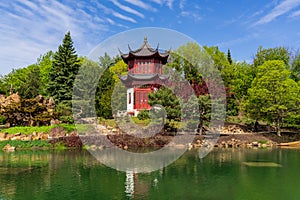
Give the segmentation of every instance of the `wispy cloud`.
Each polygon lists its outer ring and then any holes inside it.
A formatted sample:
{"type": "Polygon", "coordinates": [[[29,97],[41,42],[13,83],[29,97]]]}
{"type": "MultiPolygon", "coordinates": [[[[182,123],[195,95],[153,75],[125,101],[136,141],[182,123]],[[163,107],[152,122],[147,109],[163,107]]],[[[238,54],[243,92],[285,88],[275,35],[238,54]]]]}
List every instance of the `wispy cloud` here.
{"type": "Polygon", "coordinates": [[[132,9],[132,8],[121,4],[116,0],[111,0],[112,3],[116,6],[122,10],[126,11],[127,12],[138,16],[142,18],[144,18],[144,15],[136,10],[132,9]]]}
{"type": "Polygon", "coordinates": [[[285,0],[273,8],[269,13],[258,20],[254,25],[259,25],[268,23],[274,20],[278,17],[285,14],[290,11],[296,7],[300,5],[300,0],[285,0]]]}
{"type": "MultiPolygon", "coordinates": [[[[167,7],[170,9],[173,9],[174,0],[152,0],[152,2],[162,5],[164,4],[168,6],[167,7]]],[[[181,1],[179,4],[182,5],[183,5],[181,1]]],[[[129,1],[131,0],[127,0],[129,1]]]]}
{"type": "Polygon", "coordinates": [[[80,51],[86,53],[91,49],[90,45],[92,41],[85,37],[89,30],[93,30],[94,34],[100,31],[104,31],[108,30],[107,26],[104,21],[88,13],[84,10],[63,4],[57,1],[43,1],[35,0],[30,2],[28,1],[17,0],[15,1],[9,1],[5,4],[0,4],[0,16],[1,20],[0,25],[0,44],[2,48],[0,48],[0,74],[6,74],[13,68],[25,67],[30,64],[35,63],[37,58],[42,54],[50,50],[56,51],[58,45],[67,31],[71,31],[75,47],[81,46],[80,51]]]}
{"type": "Polygon", "coordinates": [[[114,16],[120,19],[128,21],[134,23],[136,23],[136,20],[132,18],[121,14],[117,12],[114,11],[112,12],[113,16],[114,16]]]}
{"type": "Polygon", "coordinates": [[[155,11],[157,11],[156,8],[153,7],[149,4],[142,2],[144,1],[136,0],[125,0],[126,2],[138,7],[142,8],[146,10],[155,11]]]}
{"type": "Polygon", "coordinates": [[[300,16],[300,10],[294,12],[288,17],[294,18],[300,16]]]}
{"type": "Polygon", "coordinates": [[[189,17],[193,19],[195,20],[193,21],[198,21],[202,20],[202,18],[197,12],[193,12],[183,11],[180,13],[180,16],[185,17],[189,17]]]}
{"type": "Polygon", "coordinates": [[[259,34],[257,33],[251,33],[253,34],[249,34],[232,40],[227,41],[223,41],[219,43],[215,44],[215,46],[222,47],[220,48],[226,47],[226,48],[237,45],[243,43],[247,41],[253,40],[254,38],[258,38],[259,36],[259,34]]]}

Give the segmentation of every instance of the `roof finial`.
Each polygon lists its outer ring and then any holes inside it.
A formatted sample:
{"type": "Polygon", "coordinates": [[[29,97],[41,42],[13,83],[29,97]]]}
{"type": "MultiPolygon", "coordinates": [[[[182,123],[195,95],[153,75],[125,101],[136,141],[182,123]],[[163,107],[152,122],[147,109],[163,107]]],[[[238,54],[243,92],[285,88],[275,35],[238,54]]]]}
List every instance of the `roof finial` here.
{"type": "Polygon", "coordinates": [[[132,50],[129,44],[128,43],[128,47],[129,51],[133,51],[132,50]]]}
{"type": "Polygon", "coordinates": [[[147,40],[147,36],[144,36],[144,41],[146,44],[147,40]]]}

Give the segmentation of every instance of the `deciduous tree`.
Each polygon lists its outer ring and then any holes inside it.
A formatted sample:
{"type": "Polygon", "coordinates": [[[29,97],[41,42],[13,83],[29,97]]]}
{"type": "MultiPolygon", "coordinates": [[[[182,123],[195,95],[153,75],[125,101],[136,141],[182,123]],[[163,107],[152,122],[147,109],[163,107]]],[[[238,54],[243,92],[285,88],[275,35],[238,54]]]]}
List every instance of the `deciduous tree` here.
{"type": "Polygon", "coordinates": [[[245,110],[252,118],[257,119],[262,119],[275,124],[278,136],[281,132],[281,126],[284,118],[298,110],[299,112],[299,87],[295,81],[290,78],[290,71],[285,68],[285,63],[280,60],[274,60],[272,61],[267,61],[262,65],[257,68],[257,74],[251,85],[251,88],[248,89],[248,93],[249,95],[247,101],[244,102],[245,110]]]}

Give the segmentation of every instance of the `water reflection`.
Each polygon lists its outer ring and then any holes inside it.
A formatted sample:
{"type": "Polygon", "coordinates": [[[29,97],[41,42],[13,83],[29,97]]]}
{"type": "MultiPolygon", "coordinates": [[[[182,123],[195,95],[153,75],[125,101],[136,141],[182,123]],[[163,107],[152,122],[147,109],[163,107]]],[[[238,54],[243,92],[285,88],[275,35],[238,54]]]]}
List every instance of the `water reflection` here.
{"type": "Polygon", "coordinates": [[[221,149],[213,151],[203,159],[199,159],[197,151],[192,150],[187,152],[172,164],[159,170],[148,173],[136,173],[133,169],[129,169],[125,172],[121,172],[103,165],[86,151],[65,151],[61,152],[39,151],[27,151],[7,153],[0,151],[0,199],[18,199],[22,200],[33,199],[81,199],[181,199],[276,199],[298,199],[300,192],[298,188],[300,177],[298,173],[300,158],[300,151],[275,149],[271,150],[231,149],[221,149]],[[258,161],[262,163],[278,163],[283,167],[256,167],[244,165],[243,162],[252,163],[258,161]]]}

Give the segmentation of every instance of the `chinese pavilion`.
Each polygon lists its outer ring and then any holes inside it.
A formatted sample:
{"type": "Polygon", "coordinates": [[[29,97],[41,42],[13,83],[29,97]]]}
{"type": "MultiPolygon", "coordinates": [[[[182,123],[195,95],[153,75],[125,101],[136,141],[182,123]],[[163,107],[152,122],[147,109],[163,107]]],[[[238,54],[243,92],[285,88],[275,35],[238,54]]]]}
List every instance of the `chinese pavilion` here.
{"type": "Polygon", "coordinates": [[[170,53],[170,50],[166,52],[160,52],[158,49],[158,44],[156,49],[153,49],[149,44],[145,36],[144,41],[141,47],[133,51],[128,44],[129,53],[125,54],[119,51],[123,60],[128,66],[128,74],[124,76],[119,76],[120,79],[127,88],[127,112],[128,114],[136,116],[140,110],[149,109],[152,107],[148,103],[148,94],[157,90],[164,82],[168,80],[168,75],[162,75],[162,65],[166,64],[170,53]]]}

